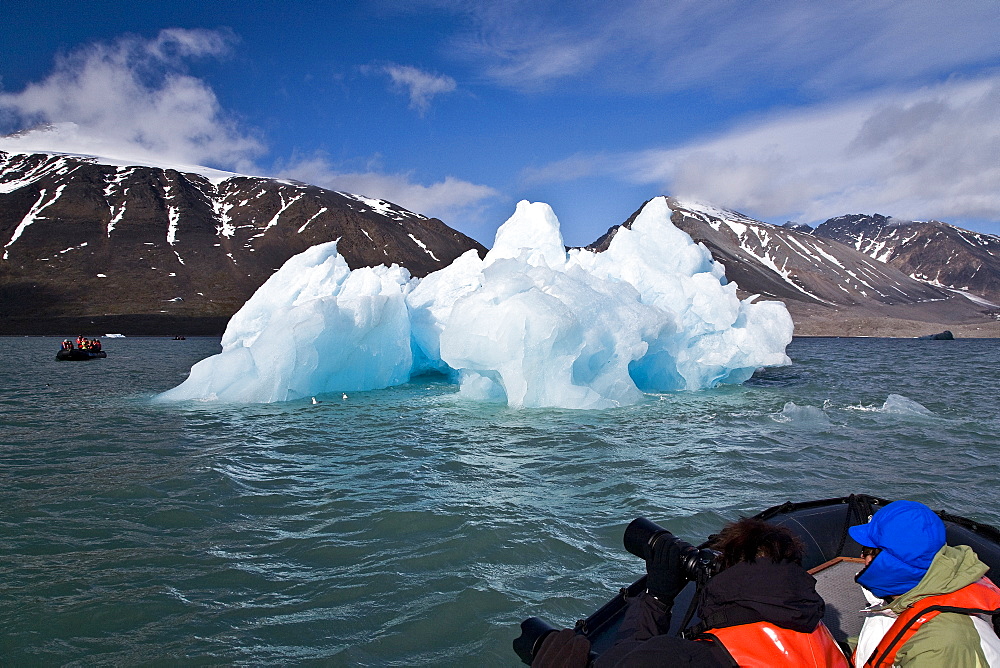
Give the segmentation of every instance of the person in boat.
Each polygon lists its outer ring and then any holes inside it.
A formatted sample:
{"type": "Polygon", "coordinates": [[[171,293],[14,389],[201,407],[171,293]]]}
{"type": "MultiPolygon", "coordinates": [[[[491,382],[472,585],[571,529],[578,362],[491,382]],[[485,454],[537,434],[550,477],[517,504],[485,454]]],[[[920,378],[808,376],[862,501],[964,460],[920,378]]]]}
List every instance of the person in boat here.
{"type": "MultiPolygon", "coordinates": [[[[676,541],[661,541],[653,546],[647,562],[647,591],[630,600],[613,646],[593,661],[594,668],[657,666],[669,668],[684,666],[713,667],[752,666],[849,668],[847,658],[822,621],[825,605],[815,588],[816,581],[801,565],[804,550],[801,542],[790,530],[757,519],[745,518],[726,526],[712,541],[711,547],[721,552],[721,571],[705,584],[698,610],[701,623],[678,636],[669,635],[673,600],[688,582],[681,568],[680,549],[676,541]]],[[[546,636],[531,665],[535,668],[580,668],[589,665],[589,640],[568,628],[546,636]]]]}
{"type": "Polygon", "coordinates": [[[61,345],[63,350],[73,350],[73,343],[68,339],[67,339],[63,341],[61,345]]]}
{"type": "Polygon", "coordinates": [[[849,534],[862,546],[866,566],[856,577],[871,605],[857,641],[854,660],[857,667],[896,666],[914,668],[949,666],[954,668],[1000,666],[1000,641],[989,618],[1000,613],[1000,591],[985,575],[989,569],[968,545],[947,546],[943,520],[925,504],[900,499],[877,511],[867,524],[849,527],[849,534]]]}
{"type": "Polygon", "coordinates": [[[99,352],[102,350],[102,346],[100,338],[95,338],[92,342],[92,348],[95,352],[99,352]]]}

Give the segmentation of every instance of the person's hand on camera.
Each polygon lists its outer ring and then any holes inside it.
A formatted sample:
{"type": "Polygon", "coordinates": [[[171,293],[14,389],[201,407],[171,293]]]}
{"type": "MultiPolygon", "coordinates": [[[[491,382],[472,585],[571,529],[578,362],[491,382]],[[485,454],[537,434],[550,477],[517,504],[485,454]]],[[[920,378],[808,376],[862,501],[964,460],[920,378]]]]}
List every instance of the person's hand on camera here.
{"type": "Polygon", "coordinates": [[[589,662],[590,642],[587,638],[571,629],[563,629],[548,634],[543,641],[531,664],[531,668],[585,668],[589,662]]]}
{"type": "Polygon", "coordinates": [[[680,560],[680,547],[676,540],[659,540],[651,548],[651,554],[646,561],[647,573],[647,592],[669,607],[677,595],[686,584],[686,580],[682,571],[680,560]]]}

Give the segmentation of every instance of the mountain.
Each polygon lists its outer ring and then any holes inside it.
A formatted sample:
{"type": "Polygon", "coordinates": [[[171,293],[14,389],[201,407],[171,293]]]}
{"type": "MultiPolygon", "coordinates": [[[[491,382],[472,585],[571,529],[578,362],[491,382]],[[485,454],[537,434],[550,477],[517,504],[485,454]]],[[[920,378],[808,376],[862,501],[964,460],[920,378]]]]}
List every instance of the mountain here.
{"type": "Polygon", "coordinates": [[[186,332],[220,333],[227,319],[286,259],[318,243],[339,239],[338,249],[352,268],[397,263],[419,277],[445,266],[470,248],[485,253],[483,245],[435,220],[385,201],[327,190],[299,182],[241,175],[198,167],[137,165],[113,159],[52,153],[7,153],[0,148],[0,333],[74,332],[70,323],[115,331],[116,322],[138,333],[186,332]],[[135,324],[138,315],[146,324],[135,324]]]}
{"type": "Polygon", "coordinates": [[[868,215],[847,215],[827,220],[814,230],[815,235],[848,245],[917,279],[935,285],[979,295],[996,304],[1000,304],[1000,237],[972,232],[938,221],[903,221],[878,214],[868,215]]]}
{"type": "MultiPolygon", "coordinates": [[[[26,150],[7,137],[0,140],[0,334],[20,333],[220,333],[228,319],[262,283],[290,257],[315,244],[338,239],[338,248],[351,267],[398,263],[419,277],[445,266],[470,248],[484,254],[484,246],[440,222],[386,202],[292,181],[243,175],[200,167],[26,150]]],[[[775,226],[730,210],[669,198],[673,223],[709,249],[744,294],[785,301],[801,334],[910,336],[951,329],[963,335],[1000,335],[1000,239],[937,222],[902,222],[879,215],[834,217],[815,229],[792,223],[775,226]]],[[[588,248],[604,250],[620,226],[615,226],[588,248]]]]}
{"type": "MultiPolygon", "coordinates": [[[[673,223],[706,246],[716,260],[725,265],[727,278],[736,282],[742,294],[781,300],[790,308],[798,334],[840,335],[918,335],[950,328],[975,333],[1000,332],[996,322],[1000,309],[974,290],[956,291],[912,277],[898,267],[875,258],[854,247],[820,234],[807,226],[790,225],[776,226],[736,212],[668,197],[673,223]]],[[[620,226],[615,226],[587,248],[605,250],[620,226]]],[[[621,225],[630,227],[637,213],[621,225]]],[[[947,259],[943,259],[940,274],[944,273],[947,259]]]]}

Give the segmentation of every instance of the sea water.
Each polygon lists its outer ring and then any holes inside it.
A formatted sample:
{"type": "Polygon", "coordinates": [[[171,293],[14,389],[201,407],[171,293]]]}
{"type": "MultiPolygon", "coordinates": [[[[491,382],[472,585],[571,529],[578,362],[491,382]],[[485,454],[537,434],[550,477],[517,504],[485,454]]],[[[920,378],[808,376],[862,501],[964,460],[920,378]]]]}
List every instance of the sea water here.
{"type": "Polygon", "coordinates": [[[1,338],[5,363],[0,392],[0,665],[166,665],[517,666],[511,643],[523,618],[534,615],[570,627],[643,573],[643,564],[622,549],[622,530],[641,514],[697,542],[727,521],[779,503],[863,493],[916,500],[988,523],[1000,524],[999,349],[993,340],[795,339],[788,349],[793,365],[760,372],[744,385],[699,392],[651,395],[634,407],[597,411],[518,409],[466,401],[442,378],[424,376],[402,387],[269,405],[152,404],[149,397],[181,382],[193,362],[219,351],[219,339],[106,339],[107,360],[56,362],[57,338],[1,338]]]}

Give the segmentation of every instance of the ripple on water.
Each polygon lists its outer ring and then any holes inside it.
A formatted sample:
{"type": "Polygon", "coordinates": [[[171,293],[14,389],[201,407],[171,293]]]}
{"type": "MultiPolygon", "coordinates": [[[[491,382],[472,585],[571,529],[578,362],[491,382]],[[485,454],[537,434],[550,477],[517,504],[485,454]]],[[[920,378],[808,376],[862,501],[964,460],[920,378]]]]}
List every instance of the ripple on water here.
{"type": "Polygon", "coordinates": [[[995,380],[981,369],[997,367],[1000,354],[990,341],[931,347],[913,341],[796,340],[789,349],[794,365],[760,372],[744,386],[691,394],[654,395],[636,406],[606,411],[519,410],[463,402],[451,386],[431,378],[392,390],[267,406],[149,404],[148,397],[178,382],[194,361],[218,350],[218,340],[114,340],[107,359],[87,366],[49,362],[57,339],[5,339],[7,355],[33,361],[12,371],[6,388],[0,388],[0,481],[6,493],[0,534],[4,655],[12,663],[131,664],[156,656],[183,657],[193,663],[380,665],[515,665],[510,643],[522,618],[533,615],[570,625],[642,573],[642,564],[620,546],[624,526],[637,515],[647,516],[694,542],[731,519],[789,499],[823,498],[857,492],[911,498],[1000,525],[1000,507],[995,502],[998,419],[995,380]],[[85,411],[76,410],[77,397],[88,397],[85,411]]]}

